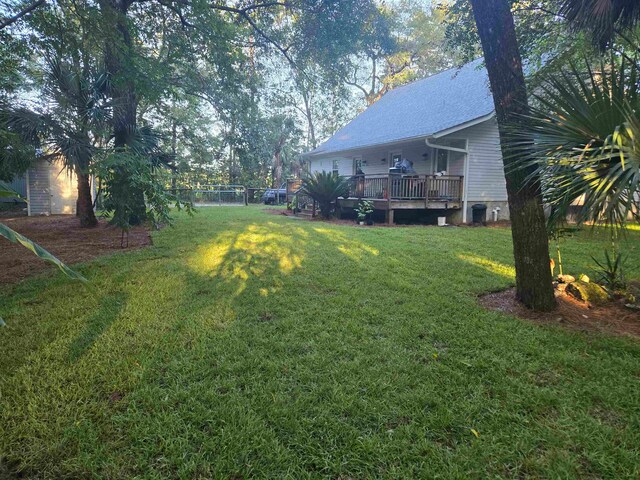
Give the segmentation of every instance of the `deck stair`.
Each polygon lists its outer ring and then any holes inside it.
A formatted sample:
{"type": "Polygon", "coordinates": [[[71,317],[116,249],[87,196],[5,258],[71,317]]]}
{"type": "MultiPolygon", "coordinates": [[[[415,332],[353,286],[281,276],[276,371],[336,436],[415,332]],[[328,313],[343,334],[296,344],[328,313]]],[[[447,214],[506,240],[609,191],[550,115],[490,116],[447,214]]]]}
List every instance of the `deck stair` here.
{"type": "Polygon", "coordinates": [[[302,192],[296,192],[293,203],[297,206],[297,210],[295,214],[298,216],[310,218],[316,215],[317,206],[315,201],[309,196],[302,192]]]}

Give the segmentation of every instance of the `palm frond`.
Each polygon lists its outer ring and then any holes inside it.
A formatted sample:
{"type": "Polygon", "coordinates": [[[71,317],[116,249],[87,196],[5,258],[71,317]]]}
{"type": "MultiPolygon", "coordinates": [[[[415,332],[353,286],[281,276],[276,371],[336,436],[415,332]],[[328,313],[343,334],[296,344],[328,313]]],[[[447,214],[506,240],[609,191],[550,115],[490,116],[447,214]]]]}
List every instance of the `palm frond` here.
{"type": "Polygon", "coordinates": [[[322,171],[313,173],[303,181],[302,190],[308,195],[318,202],[321,212],[324,217],[328,217],[331,213],[332,205],[338,198],[348,195],[350,181],[331,172],[322,171]]]}
{"type": "Polygon", "coordinates": [[[595,69],[588,61],[589,68],[583,71],[573,64],[562,72],[550,75],[535,98],[536,104],[530,109],[530,114],[523,119],[528,128],[507,132],[507,138],[512,154],[518,157],[517,168],[533,169],[542,182],[545,199],[558,219],[565,216],[571,204],[579,200],[583,205],[577,220],[600,222],[610,226],[620,226],[624,224],[640,194],[640,108],[637,63],[621,61],[613,57],[606,62],[602,60],[595,69]]]}
{"type": "Polygon", "coordinates": [[[565,18],[571,26],[588,33],[596,44],[602,48],[609,43],[618,29],[629,29],[640,22],[640,3],[636,0],[563,0],[558,13],[565,18]]]}

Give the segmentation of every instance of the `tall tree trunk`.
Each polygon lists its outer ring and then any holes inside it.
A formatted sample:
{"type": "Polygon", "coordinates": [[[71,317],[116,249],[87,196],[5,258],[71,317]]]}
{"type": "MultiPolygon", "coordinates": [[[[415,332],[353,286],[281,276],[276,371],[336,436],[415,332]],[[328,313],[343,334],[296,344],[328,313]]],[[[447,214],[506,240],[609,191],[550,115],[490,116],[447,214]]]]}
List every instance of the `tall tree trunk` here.
{"type": "MultiPolygon", "coordinates": [[[[127,15],[131,0],[100,0],[102,13],[106,23],[114,32],[112,37],[108,38],[105,50],[105,63],[112,82],[110,95],[113,100],[113,112],[112,119],[114,142],[115,150],[122,150],[131,145],[135,134],[137,123],[137,99],[134,83],[124,65],[132,58],[133,44],[127,21],[127,15]]],[[[143,190],[129,191],[133,200],[132,211],[129,217],[129,224],[134,225],[142,223],[146,218],[146,209],[143,190]]],[[[116,180],[120,182],[127,182],[129,173],[121,169],[116,180]]]]}
{"type": "Polygon", "coordinates": [[[81,172],[78,170],[76,174],[77,176],[77,189],[78,193],[77,204],[77,215],[79,218],[81,228],[88,228],[97,226],[98,222],[93,209],[93,204],[91,192],[90,174],[81,172]]]}
{"type": "Polygon", "coordinates": [[[308,140],[312,149],[314,149],[317,147],[317,143],[311,105],[311,100],[309,97],[309,93],[306,87],[302,81],[298,77],[296,81],[300,92],[303,99],[305,110],[305,116],[307,121],[308,129],[308,140]]]}
{"type": "Polygon", "coordinates": [[[273,159],[274,175],[274,188],[280,188],[282,180],[283,167],[282,158],[282,152],[284,145],[286,141],[286,136],[284,132],[282,132],[275,146],[274,151],[273,159]]]}
{"type": "Polygon", "coordinates": [[[513,17],[508,0],[471,0],[477,28],[481,41],[492,90],[498,124],[501,135],[501,143],[510,211],[516,275],[516,293],[518,300],[528,307],[540,311],[551,311],[556,305],[552,284],[546,225],[539,180],[526,181],[531,172],[521,168],[513,168],[514,158],[510,155],[508,146],[505,142],[505,129],[508,124],[521,121],[519,116],[528,114],[526,86],[516,37],[513,17]]]}

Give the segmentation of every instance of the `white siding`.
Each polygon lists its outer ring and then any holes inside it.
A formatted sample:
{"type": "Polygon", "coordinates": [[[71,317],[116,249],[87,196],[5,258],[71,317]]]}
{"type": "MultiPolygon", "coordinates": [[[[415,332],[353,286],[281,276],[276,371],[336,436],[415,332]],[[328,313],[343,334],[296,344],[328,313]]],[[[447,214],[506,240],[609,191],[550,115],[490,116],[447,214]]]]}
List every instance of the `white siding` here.
{"type": "Polygon", "coordinates": [[[49,162],[42,160],[37,160],[28,171],[29,207],[29,214],[34,216],[42,214],[50,214],[50,170],[51,166],[49,162]]]}
{"type": "Polygon", "coordinates": [[[414,169],[420,174],[433,174],[432,159],[433,152],[426,144],[424,140],[415,140],[388,146],[376,147],[368,148],[353,152],[347,155],[327,157],[315,159],[311,161],[311,171],[331,171],[334,159],[339,160],[339,173],[342,175],[353,175],[353,159],[358,156],[362,158],[363,162],[362,169],[365,174],[384,174],[388,173],[391,154],[399,151],[403,157],[413,162],[414,169]],[[422,156],[427,153],[427,157],[422,156]]]}
{"type": "Polygon", "coordinates": [[[506,183],[500,148],[500,141],[496,119],[492,119],[455,134],[456,137],[468,137],[469,164],[468,169],[467,198],[469,202],[488,201],[507,201],[506,183]]]}
{"type": "MultiPolygon", "coordinates": [[[[495,118],[482,123],[457,132],[446,138],[467,139],[468,159],[467,199],[470,204],[474,202],[502,202],[507,200],[506,185],[500,148],[498,128],[495,118]]],[[[435,150],[427,146],[424,140],[414,140],[389,146],[367,148],[352,152],[347,155],[319,158],[311,160],[311,171],[332,171],[334,158],[339,161],[339,174],[344,175],[353,175],[353,156],[361,156],[363,160],[363,170],[365,174],[383,174],[388,173],[391,152],[401,152],[403,157],[413,161],[414,169],[420,174],[433,174],[433,162],[435,150]]],[[[450,151],[448,175],[465,175],[464,154],[450,151]]]]}

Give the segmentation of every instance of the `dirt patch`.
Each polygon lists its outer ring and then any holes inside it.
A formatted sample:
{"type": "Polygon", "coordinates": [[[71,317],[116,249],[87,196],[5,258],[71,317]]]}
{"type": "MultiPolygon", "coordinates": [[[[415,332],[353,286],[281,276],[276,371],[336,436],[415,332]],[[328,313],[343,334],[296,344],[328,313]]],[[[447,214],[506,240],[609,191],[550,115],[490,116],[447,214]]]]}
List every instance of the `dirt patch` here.
{"type": "Polygon", "coordinates": [[[479,298],[480,304],[488,309],[505,313],[537,323],[557,325],[575,330],[602,333],[640,338],[640,311],[632,310],[617,302],[612,302],[606,305],[597,307],[591,307],[563,293],[556,291],[556,298],[558,302],[558,308],[553,312],[544,313],[534,312],[525,307],[515,299],[515,288],[484,295],[479,298]]]}
{"type": "MultiPolygon", "coordinates": [[[[34,241],[68,264],[73,264],[87,261],[102,255],[121,251],[121,231],[107,224],[102,218],[97,227],[88,229],[79,228],[76,216],[50,216],[48,217],[28,217],[1,219],[4,224],[34,241]]],[[[20,245],[13,244],[0,237],[0,284],[14,283],[33,275],[56,267],[38,258],[31,252],[20,245]]],[[[135,227],[130,230],[128,238],[128,246],[125,250],[140,248],[150,244],[151,240],[147,227],[135,227]]]]}

